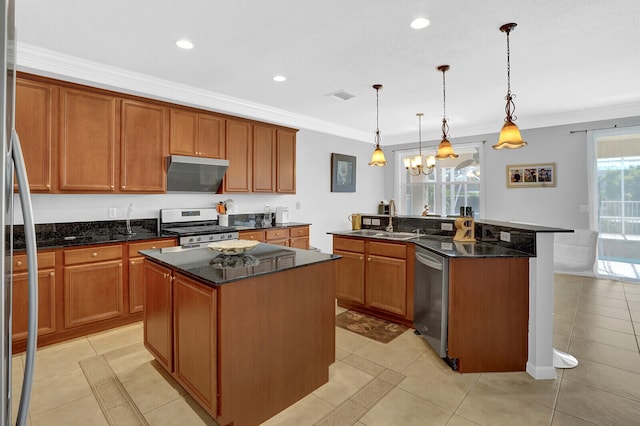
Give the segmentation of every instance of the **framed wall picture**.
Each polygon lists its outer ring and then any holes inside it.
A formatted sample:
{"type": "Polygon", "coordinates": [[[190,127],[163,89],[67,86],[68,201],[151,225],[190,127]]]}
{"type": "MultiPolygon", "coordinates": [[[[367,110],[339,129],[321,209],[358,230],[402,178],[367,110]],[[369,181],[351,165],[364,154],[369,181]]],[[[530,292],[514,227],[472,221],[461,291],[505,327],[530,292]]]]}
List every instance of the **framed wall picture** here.
{"type": "Polygon", "coordinates": [[[506,168],[507,187],[511,188],[526,187],[556,187],[556,176],[555,163],[545,163],[543,164],[513,165],[508,165],[506,168]]]}
{"type": "Polygon", "coordinates": [[[356,157],[335,153],[331,153],[331,192],[355,192],[356,188],[356,157]]]}

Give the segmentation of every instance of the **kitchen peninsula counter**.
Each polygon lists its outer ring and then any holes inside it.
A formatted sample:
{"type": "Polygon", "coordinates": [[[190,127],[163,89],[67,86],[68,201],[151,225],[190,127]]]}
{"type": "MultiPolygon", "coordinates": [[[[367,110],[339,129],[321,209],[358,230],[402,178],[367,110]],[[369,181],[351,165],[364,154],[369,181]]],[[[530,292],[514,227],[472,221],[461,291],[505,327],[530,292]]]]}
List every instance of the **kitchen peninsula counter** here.
{"type": "Polygon", "coordinates": [[[207,248],[189,249],[174,248],[145,250],[144,344],[157,360],[204,409],[221,425],[258,425],[329,381],[329,367],[335,360],[335,309],[336,261],[339,256],[261,243],[243,256],[224,257],[207,248]]]}

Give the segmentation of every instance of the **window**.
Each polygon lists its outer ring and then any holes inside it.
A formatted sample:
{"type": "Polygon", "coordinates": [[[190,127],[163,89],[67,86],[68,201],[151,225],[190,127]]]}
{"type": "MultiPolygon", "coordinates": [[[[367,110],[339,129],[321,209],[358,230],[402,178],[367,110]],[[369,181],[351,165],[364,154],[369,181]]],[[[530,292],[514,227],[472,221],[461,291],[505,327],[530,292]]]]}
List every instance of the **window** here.
{"type": "MultiPolygon", "coordinates": [[[[396,159],[399,181],[396,196],[399,212],[406,215],[421,215],[426,205],[429,205],[429,214],[442,215],[458,215],[461,206],[469,206],[473,208],[475,218],[479,215],[480,208],[481,186],[480,161],[481,143],[458,145],[454,148],[459,157],[455,159],[437,160],[435,170],[429,175],[411,176],[402,163],[404,158],[418,155],[418,149],[397,152],[396,159]]],[[[435,148],[423,150],[423,155],[435,155],[435,148]]]]}
{"type": "Polygon", "coordinates": [[[613,276],[632,281],[640,281],[640,126],[591,131],[589,140],[590,171],[590,195],[592,228],[599,231],[598,242],[598,259],[596,273],[601,276],[613,276]]]}

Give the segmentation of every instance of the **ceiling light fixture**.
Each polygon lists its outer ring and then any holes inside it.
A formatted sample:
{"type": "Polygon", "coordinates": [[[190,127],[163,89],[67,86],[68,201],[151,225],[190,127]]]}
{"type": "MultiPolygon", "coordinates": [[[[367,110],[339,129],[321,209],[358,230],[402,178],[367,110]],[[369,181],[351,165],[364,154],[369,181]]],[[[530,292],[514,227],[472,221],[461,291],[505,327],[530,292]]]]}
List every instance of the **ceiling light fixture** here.
{"type": "Polygon", "coordinates": [[[442,131],[442,140],[440,143],[435,156],[438,160],[443,160],[449,158],[453,159],[459,157],[454,152],[450,142],[449,143],[448,136],[449,128],[446,117],[446,95],[445,72],[451,67],[448,65],[442,65],[437,67],[437,70],[442,72],[443,82],[443,108],[442,131]]]}
{"type": "Polygon", "coordinates": [[[193,43],[188,40],[184,39],[183,39],[176,41],[176,44],[179,48],[189,50],[187,49],[191,49],[194,47],[193,43]]]}
{"type": "Polygon", "coordinates": [[[426,156],[426,170],[423,164],[423,160],[421,148],[421,121],[424,114],[422,113],[417,113],[419,120],[419,155],[413,158],[406,158],[403,160],[406,169],[411,176],[426,175],[430,175],[434,170],[436,161],[434,156],[426,156]]]}
{"type": "Polygon", "coordinates": [[[411,28],[416,29],[423,29],[429,26],[431,24],[430,23],[429,19],[421,17],[414,19],[410,24],[411,28]]]}
{"type": "Polygon", "coordinates": [[[276,75],[273,77],[273,81],[278,82],[283,82],[287,80],[287,78],[285,76],[281,75],[276,75]]]}
{"type": "Polygon", "coordinates": [[[388,163],[385,158],[384,153],[380,147],[380,143],[379,118],[379,110],[378,97],[379,91],[383,86],[380,84],[376,84],[372,86],[376,91],[376,123],[375,140],[376,146],[371,158],[371,160],[368,164],[371,166],[384,166],[388,163]]]}
{"type": "Polygon", "coordinates": [[[495,149],[510,148],[512,149],[524,147],[528,144],[523,139],[517,126],[514,122],[518,117],[513,113],[515,110],[515,105],[513,101],[516,95],[511,93],[510,82],[510,55],[509,34],[518,25],[515,23],[509,23],[501,26],[499,31],[506,33],[507,43],[507,74],[508,86],[507,93],[505,97],[506,103],[505,110],[506,114],[505,123],[500,132],[498,143],[492,147],[495,149]]]}

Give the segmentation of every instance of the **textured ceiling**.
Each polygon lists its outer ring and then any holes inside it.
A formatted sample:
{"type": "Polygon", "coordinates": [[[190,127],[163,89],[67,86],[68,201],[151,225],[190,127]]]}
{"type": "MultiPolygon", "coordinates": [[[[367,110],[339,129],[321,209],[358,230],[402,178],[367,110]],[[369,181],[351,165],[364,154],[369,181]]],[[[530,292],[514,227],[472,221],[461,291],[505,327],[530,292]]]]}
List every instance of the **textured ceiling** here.
{"type": "Polygon", "coordinates": [[[451,137],[498,131],[504,117],[504,96],[506,92],[506,36],[497,29],[507,21],[519,24],[511,35],[511,85],[516,96],[517,123],[523,128],[640,114],[640,3],[636,0],[558,0],[551,2],[524,0],[453,0],[449,1],[399,0],[233,0],[68,0],[62,1],[16,0],[16,20],[20,42],[80,58],[319,119],[372,135],[375,128],[375,82],[385,85],[380,94],[380,127],[384,144],[417,140],[417,112],[423,112],[423,140],[438,139],[442,112],[442,75],[435,67],[447,63],[447,114],[450,120],[451,137]],[[424,30],[412,30],[408,23],[417,16],[426,16],[432,24],[424,30]],[[186,37],[196,45],[190,52],[176,48],[175,40],[186,37]],[[325,95],[342,89],[356,96],[346,102],[325,95]],[[271,81],[276,73],[289,77],[283,84],[271,81]]]}

